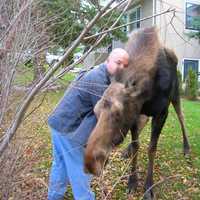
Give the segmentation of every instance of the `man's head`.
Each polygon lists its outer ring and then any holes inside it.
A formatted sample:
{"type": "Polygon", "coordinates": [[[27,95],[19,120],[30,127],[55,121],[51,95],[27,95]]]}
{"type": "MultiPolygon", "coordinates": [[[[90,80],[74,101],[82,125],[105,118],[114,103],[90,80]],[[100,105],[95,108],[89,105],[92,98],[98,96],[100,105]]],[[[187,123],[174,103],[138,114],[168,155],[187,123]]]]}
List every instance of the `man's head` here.
{"type": "Polygon", "coordinates": [[[107,67],[107,69],[110,75],[115,75],[123,69],[128,66],[129,59],[129,55],[128,54],[124,49],[120,48],[117,48],[113,50],[108,57],[106,61],[107,67]]]}

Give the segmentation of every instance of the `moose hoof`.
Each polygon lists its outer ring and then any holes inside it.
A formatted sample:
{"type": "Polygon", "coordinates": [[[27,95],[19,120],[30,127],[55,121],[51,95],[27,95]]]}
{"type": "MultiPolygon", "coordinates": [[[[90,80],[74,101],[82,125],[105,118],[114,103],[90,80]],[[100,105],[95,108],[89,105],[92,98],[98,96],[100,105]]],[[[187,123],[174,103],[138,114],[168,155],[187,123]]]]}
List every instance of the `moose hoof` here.
{"type": "Polygon", "coordinates": [[[128,182],[128,194],[134,194],[132,193],[136,192],[138,185],[138,180],[137,175],[133,176],[130,176],[128,182]]]}
{"type": "Polygon", "coordinates": [[[190,154],[190,148],[184,148],[183,152],[185,157],[188,157],[190,154]]]}
{"type": "Polygon", "coordinates": [[[143,200],[154,200],[154,196],[152,191],[147,191],[149,192],[145,192],[145,194],[143,200]]]}
{"type": "Polygon", "coordinates": [[[130,158],[133,154],[133,148],[132,144],[129,144],[127,148],[124,150],[123,150],[122,154],[122,158],[126,159],[130,158]]]}
{"type": "Polygon", "coordinates": [[[127,159],[131,157],[130,152],[129,154],[128,149],[125,149],[122,153],[122,157],[123,159],[127,159]]]}

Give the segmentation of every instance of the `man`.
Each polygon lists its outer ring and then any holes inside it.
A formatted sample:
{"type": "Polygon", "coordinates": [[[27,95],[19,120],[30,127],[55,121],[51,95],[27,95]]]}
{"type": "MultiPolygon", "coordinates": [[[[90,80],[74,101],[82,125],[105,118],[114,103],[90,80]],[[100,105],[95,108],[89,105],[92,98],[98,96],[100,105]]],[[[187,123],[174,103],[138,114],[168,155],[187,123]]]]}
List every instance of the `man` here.
{"type": "Polygon", "coordinates": [[[129,57],[127,52],[121,48],[117,48],[111,52],[105,63],[87,72],[81,73],[79,75],[71,85],[69,89],[68,89],[56,108],[50,116],[48,120],[52,135],[53,159],[52,167],[50,177],[48,196],[48,200],[60,200],[64,198],[64,194],[66,190],[66,185],[71,184],[73,195],[75,200],[94,200],[95,196],[90,187],[91,175],[85,174],[84,171],[84,147],[86,144],[89,136],[96,124],[96,118],[93,109],[98,100],[100,99],[103,93],[110,83],[110,78],[120,72],[124,68],[128,66],[129,57]]]}

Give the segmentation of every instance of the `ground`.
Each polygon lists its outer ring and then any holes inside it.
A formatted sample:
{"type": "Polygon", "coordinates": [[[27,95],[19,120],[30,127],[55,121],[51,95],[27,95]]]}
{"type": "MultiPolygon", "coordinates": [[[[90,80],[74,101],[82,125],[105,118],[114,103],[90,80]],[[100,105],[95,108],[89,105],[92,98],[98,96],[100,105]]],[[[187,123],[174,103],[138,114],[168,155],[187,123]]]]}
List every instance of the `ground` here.
{"type": "MultiPolygon", "coordinates": [[[[154,190],[156,198],[162,200],[166,199],[171,200],[177,199],[188,200],[197,200],[200,196],[200,126],[199,121],[200,105],[200,101],[194,101],[182,100],[184,113],[186,118],[186,126],[188,130],[192,151],[190,157],[184,158],[182,151],[182,135],[176,115],[172,107],[170,107],[170,112],[159,141],[156,161],[155,164],[154,182],[158,183],[154,190]]],[[[51,163],[51,143],[49,131],[46,120],[50,112],[55,106],[63,94],[63,92],[51,92],[46,94],[42,104],[35,112],[27,118],[18,131],[16,139],[15,137],[16,144],[20,143],[20,151],[15,152],[17,159],[13,160],[14,164],[4,168],[4,183],[0,188],[2,192],[0,199],[7,195],[9,200],[46,199],[48,179],[51,163]]],[[[144,194],[143,189],[144,180],[146,175],[147,163],[147,151],[150,133],[150,122],[143,131],[140,137],[140,146],[138,162],[139,182],[138,192],[131,196],[127,196],[126,188],[129,171],[130,160],[123,160],[121,157],[122,150],[126,147],[130,139],[129,135],[123,144],[112,152],[109,163],[106,168],[102,177],[93,179],[93,188],[96,194],[98,200],[108,199],[117,200],[140,200],[144,194]]],[[[31,110],[41,102],[44,95],[39,95],[31,106],[31,110]]],[[[70,193],[68,199],[73,199],[70,193]]]]}

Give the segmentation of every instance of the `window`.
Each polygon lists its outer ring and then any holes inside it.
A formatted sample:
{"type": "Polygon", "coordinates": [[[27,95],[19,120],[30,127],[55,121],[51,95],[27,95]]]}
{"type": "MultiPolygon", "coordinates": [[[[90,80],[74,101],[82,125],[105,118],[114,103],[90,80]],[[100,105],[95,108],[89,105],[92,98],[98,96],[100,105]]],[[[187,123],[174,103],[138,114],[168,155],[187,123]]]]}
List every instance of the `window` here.
{"type": "MultiPolygon", "coordinates": [[[[126,24],[127,22],[128,24],[128,16],[126,15],[124,15],[123,18],[126,24]]],[[[129,27],[125,26],[123,27],[123,31],[127,33],[128,32],[128,28],[129,27]]]]}
{"type": "Polygon", "coordinates": [[[186,2],[186,29],[195,30],[200,30],[200,4],[197,4],[186,2]]]}
{"type": "MultiPolygon", "coordinates": [[[[140,20],[141,16],[141,8],[140,6],[135,8],[134,8],[129,11],[128,12],[126,16],[125,17],[128,23],[133,22],[139,20],[140,20]]],[[[138,28],[140,28],[140,22],[136,22],[138,23],[131,24],[127,27],[126,28],[125,30],[129,32],[130,32],[138,28]]]]}
{"type": "Polygon", "coordinates": [[[194,60],[186,59],[184,61],[184,78],[183,76],[184,80],[185,80],[188,74],[189,69],[191,69],[197,73],[197,77],[199,75],[198,70],[199,65],[199,61],[198,60],[194,60]]]}

